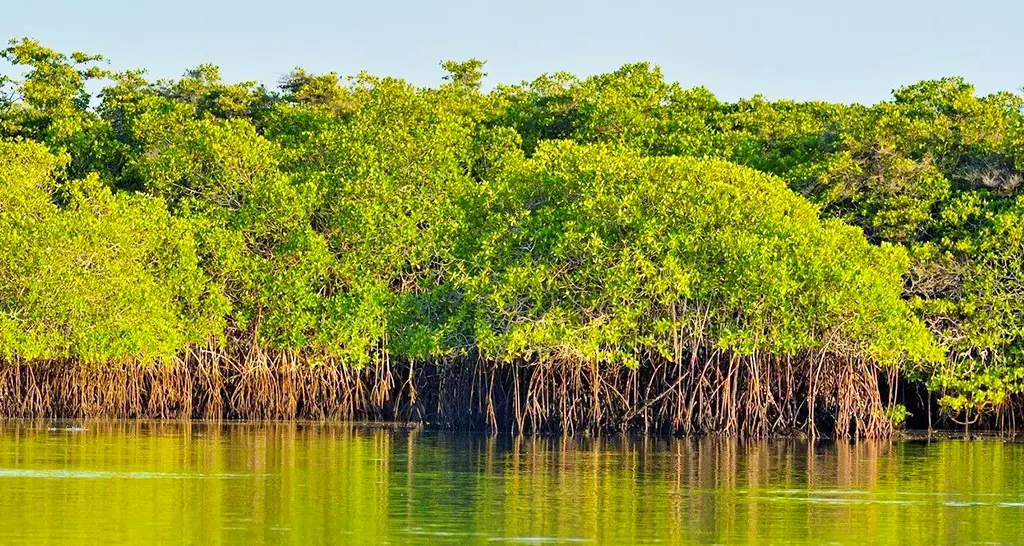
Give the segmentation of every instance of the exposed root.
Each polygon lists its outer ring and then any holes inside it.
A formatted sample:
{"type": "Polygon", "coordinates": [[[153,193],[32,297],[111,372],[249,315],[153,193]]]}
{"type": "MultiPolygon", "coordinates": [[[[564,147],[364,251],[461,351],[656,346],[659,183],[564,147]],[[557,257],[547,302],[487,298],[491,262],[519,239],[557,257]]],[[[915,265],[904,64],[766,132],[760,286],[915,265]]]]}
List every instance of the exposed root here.
{"type": "Polygon", "coordinates": [[[799,357],[745,356],[714,350],[677,351],[675,362],[650,354],[639,370],[570,361],[525,362],[501,364],[470,358],[444,361],[398,362],[386,358],[359,370],[331,360],[314,360],[292,352],[269,351],[251,344],[238,344],[227,351],[213,346],[194,348],[167,363],[118,362],[92,366],[76,362],[8,363],[0,367],[0,417],[222,419],[400,420],[447,428],[529,433],[592,434],[610,430],[671,434],[714,434],[750,437],[830,431],[835,437],[883,437],[892,434],[878,380],[881,371],[871,362],[813,353],[799,357]]]}

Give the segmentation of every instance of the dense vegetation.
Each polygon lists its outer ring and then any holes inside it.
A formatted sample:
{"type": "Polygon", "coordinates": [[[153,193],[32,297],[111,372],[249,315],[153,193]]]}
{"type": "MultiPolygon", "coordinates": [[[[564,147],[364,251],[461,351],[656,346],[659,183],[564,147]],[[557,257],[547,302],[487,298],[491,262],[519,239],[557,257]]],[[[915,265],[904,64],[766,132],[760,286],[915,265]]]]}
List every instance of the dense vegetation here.
{"type": "Polygon", "coordinates": [[[723,103],[705,89],[682,89],[646,63],[581,80],[563,73],[482,93],[482,62],[444,62],[445,84],[433,89],[364,74],[347,79],[295,69],[274,91],[255,83],[225,84],[214,65],[199,66],[175,81],[148,81],[142,71],[112,72],[96,55],[58,53],[26,38],[0,53],[15,75],[0,82],[0,410],[7,415],[71,414],[295,417],[396,417],[499,429],[572,431],[630,426],[663,431],[763,434],[828,427],[838,434],[885,435],[913,410],[931,411],[919,393],[932,393],[943,415],[960,421],[1009,415],[1024,386],[1024,286],[1024,201],[1019,195],[1024,162],[1024,97],[1007,92],[981,97],[959,78],[927,81],[896,90],[892,101],[873,106],[745,100],[723,103]]]}

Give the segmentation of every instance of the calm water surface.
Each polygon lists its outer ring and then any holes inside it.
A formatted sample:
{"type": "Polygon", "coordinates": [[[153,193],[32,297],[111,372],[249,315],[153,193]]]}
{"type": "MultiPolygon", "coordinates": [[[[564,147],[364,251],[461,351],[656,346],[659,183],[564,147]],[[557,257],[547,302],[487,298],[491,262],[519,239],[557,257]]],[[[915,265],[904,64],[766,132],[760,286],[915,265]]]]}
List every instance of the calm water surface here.
{"type": "Polygon", "coordinates": [[[83,430],[64,430],[68,423],[0,422],[0,544],[330,544],[741,543],[1024,543],[1024,445],[993,440],[841,444],[776,441],[756,443],[718,440],[503,438],[313,424],[82,423],[83,430]]]}

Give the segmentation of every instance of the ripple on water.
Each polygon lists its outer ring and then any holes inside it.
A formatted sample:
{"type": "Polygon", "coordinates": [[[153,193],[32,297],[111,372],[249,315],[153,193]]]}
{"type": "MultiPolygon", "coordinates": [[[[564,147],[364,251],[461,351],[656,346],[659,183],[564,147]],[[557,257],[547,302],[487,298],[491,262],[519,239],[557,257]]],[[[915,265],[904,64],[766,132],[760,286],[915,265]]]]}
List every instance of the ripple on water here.
{"type": "Polygon", "coordinates": [[[567,542],[572,543],[583,543],[594,542],[592,539],[580,538],[539,537],[522,536],[518,537],[494,537],[488,538],[488,541],[493,542],[528,543],[563,543],[567,542]]]}
{"type": "MultiPolygon", "coordinates": [[[[815,504],[846,505],[909,505],[938,504],[933,497],[939,495],[948,495],[948,493],[937,493],[915,495],[923,498],[918,500],[902,499],[881,499],[863,498],[870,493],[866,491],[844,490],[806,490],[787,489],[783,490],[771,490],[764,492],[768,495],[755,497],[763,500],[815,504]]],[[[1024,507],[1024,502],[1011,501],[995,502],[959,500],[954,499],[941,502],[941,505],[951,507],[993,506],[1008,507],[1024,507]]],[[[914,493],[896,492],[901,495],[914,495],[914,493]]]]}
{"type": "Polygon", "coordinates": [[[0,478],[30,478],[53,479],[228,479],[254,476],[254,474],[236,473],[182,473],[91,471],[48,469],[0,469],[0,478]]]}
{"type": "Polygon", "coordinates": [[[849,505],[911,505],[926,504],[922,501],[902,499],[884,499],[864,498],[870,492],[854,490],[772,490],[766,492],[769,496],[757,497],[765,500],[814,504],[849,505]]]}

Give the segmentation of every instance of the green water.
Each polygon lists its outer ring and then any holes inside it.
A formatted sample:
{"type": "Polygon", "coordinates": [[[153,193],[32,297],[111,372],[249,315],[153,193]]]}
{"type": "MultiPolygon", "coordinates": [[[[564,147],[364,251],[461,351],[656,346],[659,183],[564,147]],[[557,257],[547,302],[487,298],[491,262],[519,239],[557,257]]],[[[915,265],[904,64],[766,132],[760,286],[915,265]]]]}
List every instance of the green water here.
{"type": "Polygon", "coordinates": [[[721,440],[504,438],[309,424],[85,423],[85,430],[64,430],[65,424],[0,422],[0,544],[336,544],[665,543],[1024,543],[1024,445],[993,440],[842,444],[787,441],[743,442],[721,440]]]}

